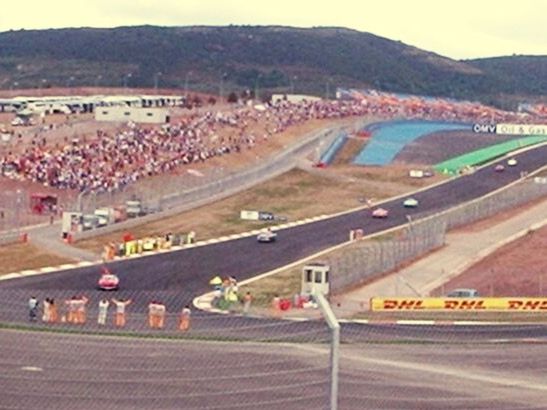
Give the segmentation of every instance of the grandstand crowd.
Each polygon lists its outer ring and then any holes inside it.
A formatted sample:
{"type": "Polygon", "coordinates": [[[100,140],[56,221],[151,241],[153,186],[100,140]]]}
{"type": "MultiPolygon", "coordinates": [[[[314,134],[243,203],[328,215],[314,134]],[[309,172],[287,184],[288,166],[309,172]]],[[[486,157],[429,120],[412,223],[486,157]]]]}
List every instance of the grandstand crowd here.
{"type": "Polygon", "coordinates": [[[452,101],[438,98],[401,97],[391,94],[378,92],[363,94],[352,92],[347,99],[292,102],[284,100],[257,106],[238,106],[222,112],[208,111],[191,115],[175,123],[153,128],[129,124],[121,131],[97,131],[93,137],[49,146],[43,141],[33,144],[21,153],[8,152],[0,158],[0,169],[7,177],[32,181],[56,188],[95,192],[109,192],[118,190],[143,178],[167,173],[182,165],[206,161],[211,158],[241,152],[294,126],[312,119],[334,119],[369,115],[384,119],[398,118],[487,123],[510,122],[530,122],[533,116],[503,111],[477,103],[452,101]],[[264,125],[259,132],[252,126],[260,123],[264,125]]]}

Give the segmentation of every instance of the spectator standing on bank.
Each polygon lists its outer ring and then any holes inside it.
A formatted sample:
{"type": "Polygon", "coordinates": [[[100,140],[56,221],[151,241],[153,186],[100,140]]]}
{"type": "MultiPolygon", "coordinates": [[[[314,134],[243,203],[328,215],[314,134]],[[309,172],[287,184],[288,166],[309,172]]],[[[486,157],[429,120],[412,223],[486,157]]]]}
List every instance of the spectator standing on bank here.
{"type": "Polygon", "coordinates": [[[31,296],[31,297],[28,302],[29,312],[29,320],[32,321],[36,321],[37,319],[38,308],[39,302],[35,296],[31,296]]]}
{"type": "Polygon", "coordinates": [[[157,322],[158,328],[163,328],[165,323],[166,311],[166,307],[163,303],[159,302],[157,302],[156,309],[157,307],[158,324],[157,322]]]}
{"type": "Polygon", "coordinates": [[[243,313],[245,316],[249,314],[250,309],[253,297],[252,296],[250,292],[251,291],[247,291],[243,298],[243,313]]]}
{"type": "Polygon", "coordinates": [[[74,302],[76,306],[75,310],[76,310],[75,314],[77,324],[85,324],[86,320],[86,306],[89,300],[86,296],[79,296],[75,302],[74,302]]]}
{"type": "Polygon", "coordinates": [[[115,324],[118,327],[124,327],[126,323],[126,306],[127,306],[131,303],[131,299],[123,299],[123,298],[119,300],[117,299],[112,299],[112,301],[116,307],[115,324]]]}
{"type": "Polygon", "coordinates": [[[182,310],[180,320],[179,329],[182,331],[187,331],[190,327],[190,321],[191,311],[189,305],[186,305],[182,310]]]}
{"type": "Polygon", "coordinates": [[[281,311],[280,306],[281,300],[278,294],[275,294],[272,300],[271,304],[272,312],[273,316],[278,317],[281,315],[281,311]]]}
{"type": "Polygon", "coordinates": [[[73,323],[75,324],[78,323],[77,312],[79,300],[77,296],[75,294],[71,299],[67,300],[65,300],[65,304],[67,307],[66,323],[73,323]]]}
{"type": "Polygon", "coordinates": [[[160,304],[154,300],[149,303],[148,308],[148,317],[149,327],[152,328],[160,328],[159,323],[160,321],[158,305],[160,304]]]}
{"type": "Polygon", "coordinates": [[[108,308],[110,304],[110,303],[107,299],[103,299],[99,301],[99,311],[98,315],[97,322],[99,325],[104,326],[106,323],[108,308]]]}
{"type": "Polygon", "coordinates": [[[58,313],[57,306],[55,303],[55,302],[54,298],[50,298],[49,301],[50,305],[49,310],[49,323],[57,323],[58,321],[58,313]]]}
{"type": "Polygon", "coordinates": [[[47,323],[50,322],[51,312],[51,306],[50,299],[45,297],[43,305],[43,310],[42,321],[47,323]]]}

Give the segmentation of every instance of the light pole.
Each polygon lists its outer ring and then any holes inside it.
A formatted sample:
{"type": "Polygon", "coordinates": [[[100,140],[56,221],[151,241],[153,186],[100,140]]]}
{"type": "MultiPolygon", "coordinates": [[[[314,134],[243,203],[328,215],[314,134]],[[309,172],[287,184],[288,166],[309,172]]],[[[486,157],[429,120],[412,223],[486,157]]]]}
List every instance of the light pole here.
{"type": "Polygon", "coordinates": [[[295,86],[294,82],[299,78],[296,75],[290,78],[291,94],[294,94],[295,86]]]}
{"type": "Polygon", "coordinates": [[[17,88],[19,84],[16,80],[15,83],[14,81],[10,87],[10,90],[14,89],[12,88],[17,88]]]}
{"type": "Polygon", "coordinates": [[[220,90],[219,95],[220,93],[220,99],[222,100],[224,96],[224,82],[228,75],[226,72],[224,72],[221,77],[220,86],[220,90]]]}
{"type": "Polygon", "coordinates": [[[97,75],[96,79],[95,80],[95,88],[97,88],[101,79],[102,79],[102,75],[97,75]]]}
{"type": "Polygon", "coordinates": [[[163,74],[160,72],[156,72],[154,76],[154,88],[157,93],[158,88],[159,78],[163,74]]]}
{"type": "Polygon", "coordinates": [[[124,88],[125,90],[128,86],[128,82],[131,77],[132,77],[132,73],[129,73],[123,76],[125,77],[123,78],[124,82],[124,88]]]}
{"type": "Polygon", "coordinates": [[[188,84],[189,78],[192,74],[192,71],[188,71],[185,76],[184,91],[186,96],[188,93],[188,84]]]}
{"type": "Polygon", "coordinates": [[[255,83],[255,89],[254,96],[255,100],[258,100],[259,98],[259,81],[261,77],[261,74],[259,73],[256,78],[255,83]]]}
{"type": "Polygon", "coordinates": [[[74,76],[70,76],[67,80],[67,88],[69,88],[73,85],[72,84],[75,79],[75,77],[74,76]]]}
{"type": "Polygon", "coordinates": [[[22,195],[23,193],[21,189],[17,189],[16,192],[16,202],[15,217],[17,230],[17,234],[20,235],[20,230],[21,226],[20,221],[20,211],[22,204],[22,195]]]}
{"type": "Polygon", "coordinates": [[[41,86],[42,88],[46,88],[47,79],[43,78],[45,79],[41,79],[41,86]]]}
{"type": "Polygon", "coordinates": [[[327,101],[330,97],[330,85],[332,80],[333,79],[329,78],[326,83],[326,90],[325,99],[327,99],[327,101]]]}

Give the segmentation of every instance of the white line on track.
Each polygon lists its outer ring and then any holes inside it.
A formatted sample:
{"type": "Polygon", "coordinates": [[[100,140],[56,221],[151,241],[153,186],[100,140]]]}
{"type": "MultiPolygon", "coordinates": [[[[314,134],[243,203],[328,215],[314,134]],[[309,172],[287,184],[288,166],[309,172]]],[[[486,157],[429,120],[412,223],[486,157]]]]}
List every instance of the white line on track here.
{"type": "Polygon", "coordinates": [[[25,371],[42,372],[44,368],[32,366],[24,366],[20,368],[22,369],[21,370],[25,371]]]}
{"type": "MultiPolygon", "coordinates": [[[[400,361],[367,357],[361,355],[342,353],[340,357],[347,360],[378,366],[384,366],[424,373],[428,373],[445,377],[449,377],[464,380],[499,385],[507,387],[516,387],[531,390],[541,391],[547,392],[547,384],[540,382],[534,382],[527,380],[518,379],[511,375],[504,377],[496,375],[466,371],[461,369],[429,364],[400,361]]],[[[321,354],[328,354],[328,349],[311,346],[297,345],[296,348],[321,354]]]]}

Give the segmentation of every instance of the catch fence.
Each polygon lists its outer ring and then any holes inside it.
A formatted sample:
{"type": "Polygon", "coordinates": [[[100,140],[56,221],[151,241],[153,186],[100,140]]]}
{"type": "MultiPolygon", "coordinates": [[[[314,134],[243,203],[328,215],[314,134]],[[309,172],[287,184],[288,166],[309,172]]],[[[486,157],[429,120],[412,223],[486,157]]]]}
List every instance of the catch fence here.
{"type": "Polygon", "coordinates": [[[443,245],[445,241],[446,224],[443,220],[432,219],[421,222],[410,223],[402,229],[391,234],[386,234],[364,242],[357,242],[342,250],[338,255],[327,258],[331,271],[330,289],[333,294],[338,294],[349,288],[379,276],[394,269],[406,261],[412,260],[426,253],[443,245]]]}
{"type": "Polygon", "coordinates": [[[536,182],[538,179],[526,179],[514,185],[495,192],[480,198],[445,211],[434,218],[442,218],[446,223],[448,230],[452,229],[492,216],[496,214],[537,200],[547,195],[547,183],[536,182]]]}
{"type": "Polygon", "coordinates": [[[101,194],[89,193],[80,194],[73,208],[85,213],[92,213],[96,208],[118,204],[123,204],[128,200],[139,199],[149,214],[142,217],[125,221],[98,229],[80,232],[75,235],[77,239],[126,228],[155,220],[220,199],[244,190],[286,172],[295,167],[302,158],[308,156],[318,158],[322,150],[327,148],[337,136],[349,129],[358,129],[364,121],[360,121],[351,126],[345,127],[330,128],[317,132],[313,132],[276,155],[266,158],[259,158],[252,164],[243,169],[214,168],[199,174],[186,172],[182,175],[173,175],[168,178],[163,178],[161,184],[155,183],[153,178],[139,185],[135,184],[122,191],[101,194]]]}
{"type": "Polygon", "coordinates": [[[450,209],[414,215],[412,220],[403,228],[390,234],[377,237],[371,241],[358,242],[345,249],[339,255],[328,258],[328,262],[331,268],[331,291],[335,294],[366,281],[373,279],[393,270],[405,262],[410,261],[444,244],[446,231],[490,217],[496,214],[537,200],[547,195],[547,184],[540,178],[523,180],[511,186],[472,201],[450,209]]]}

